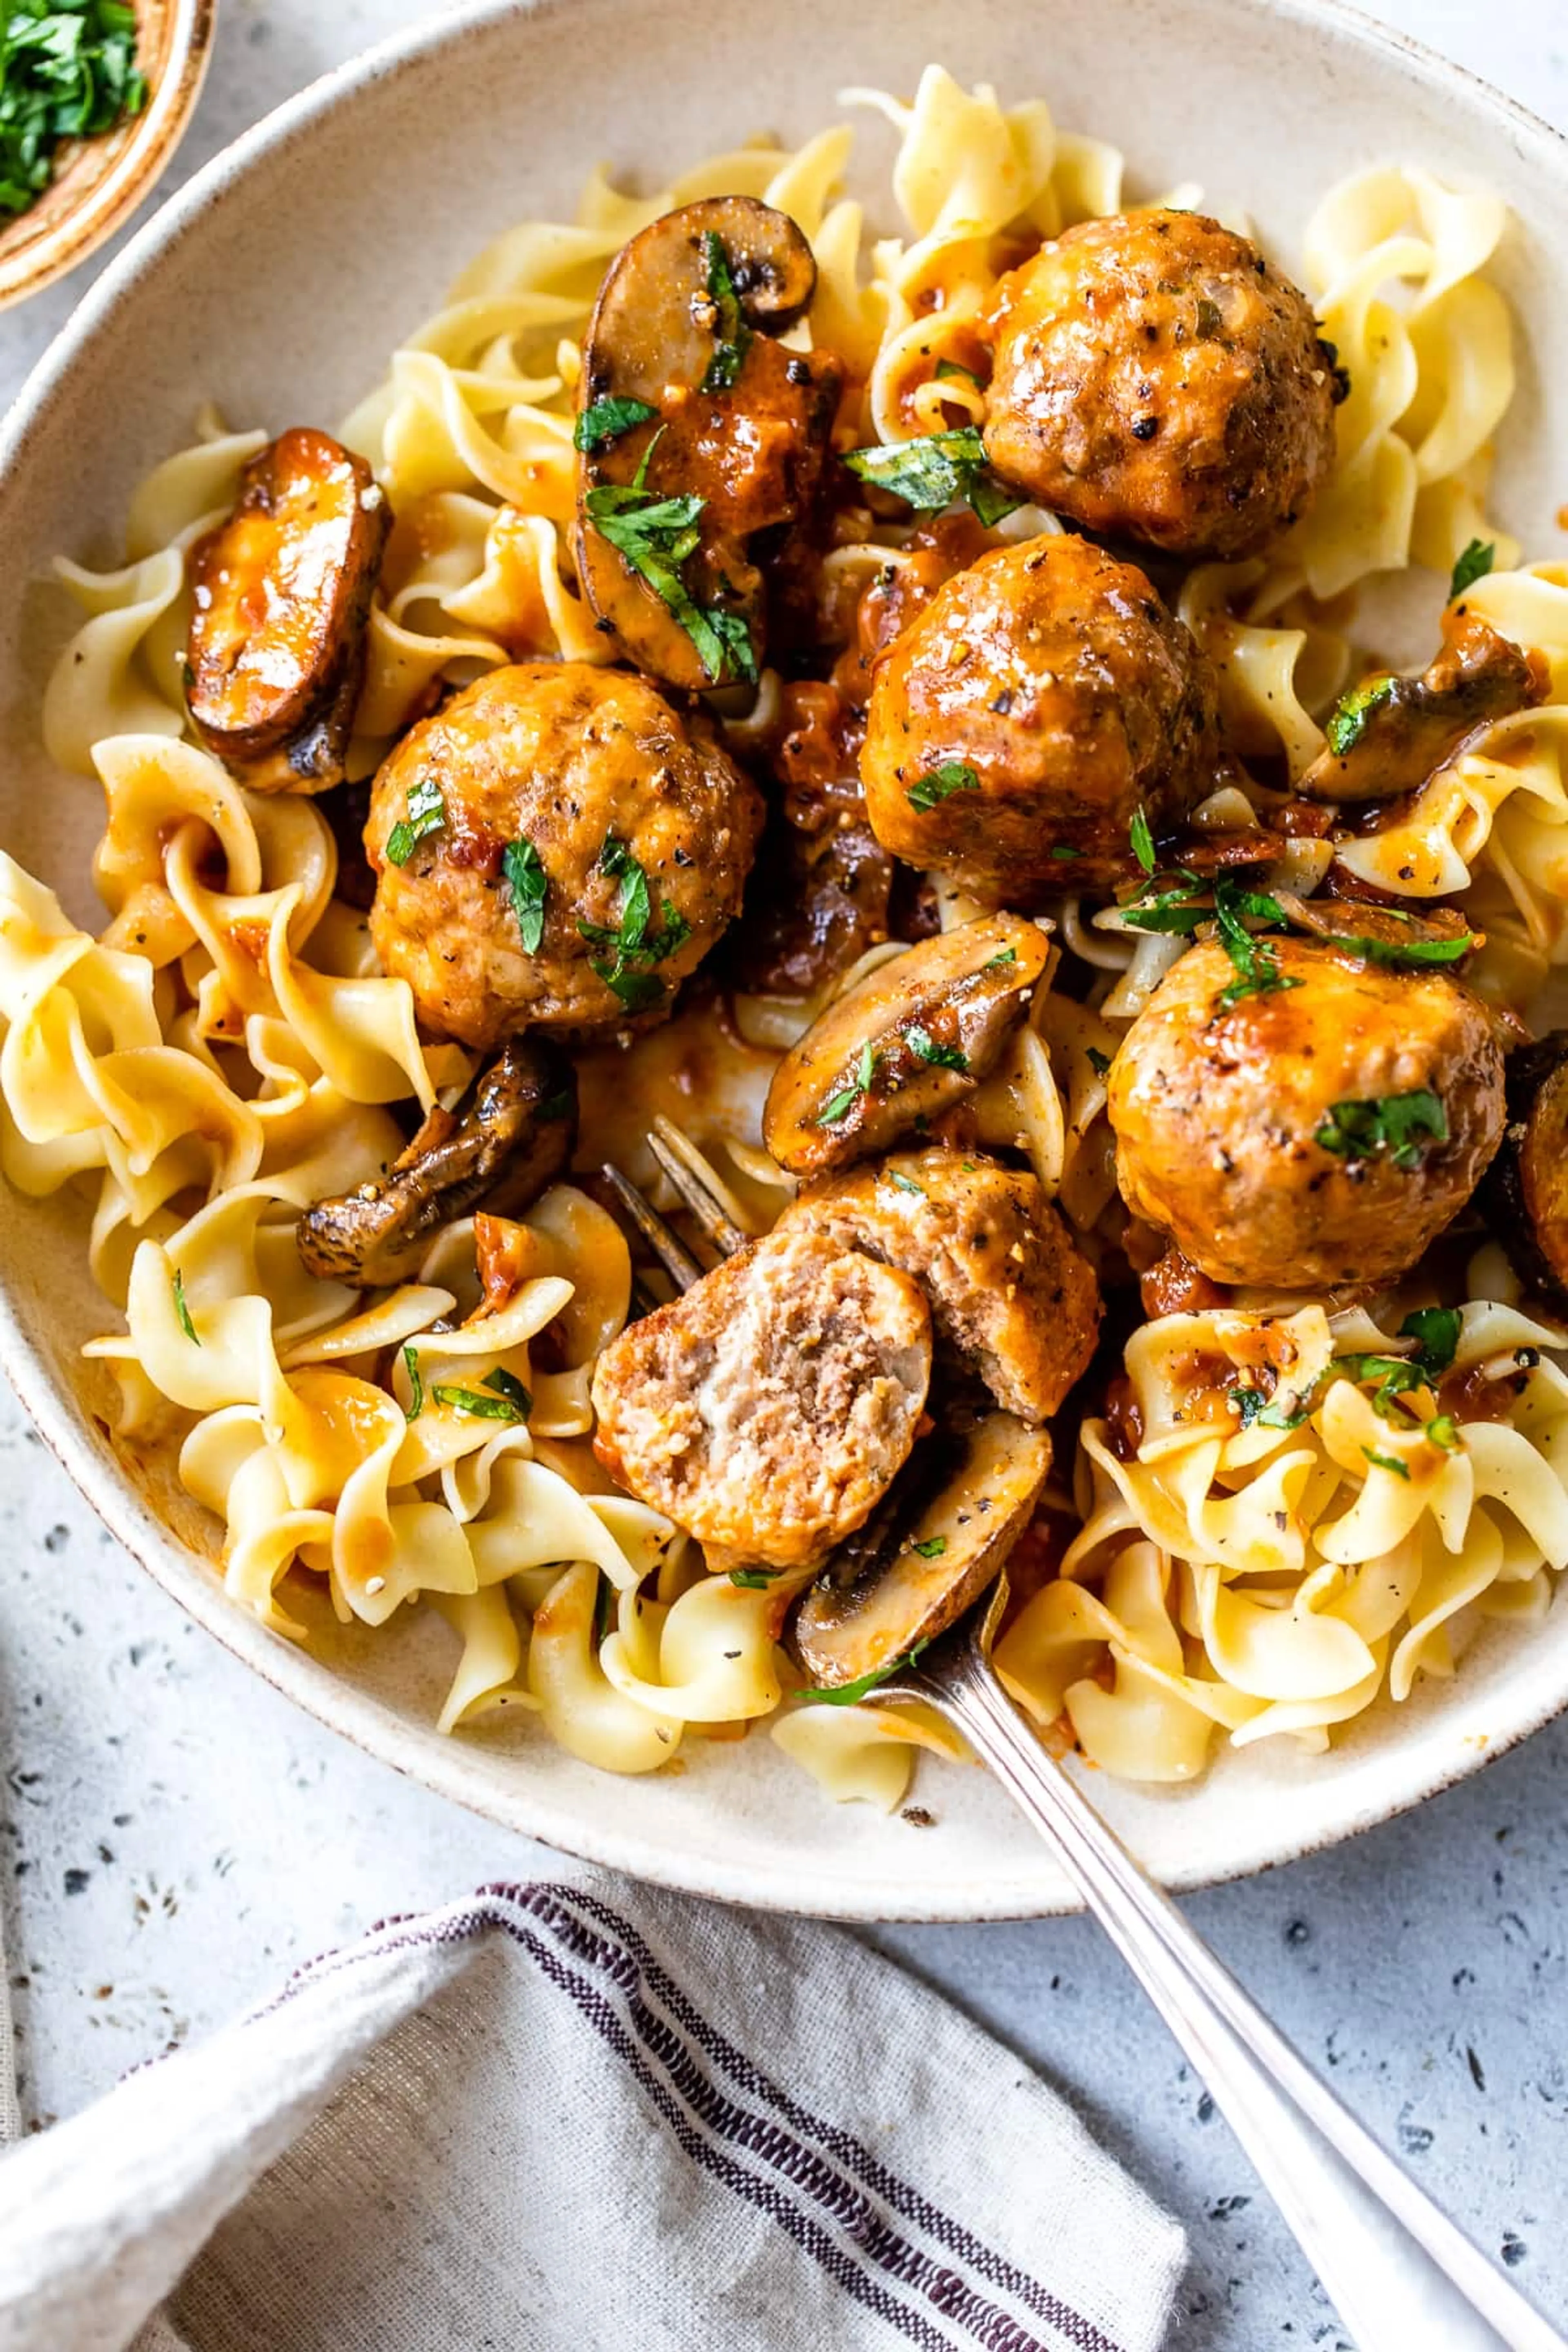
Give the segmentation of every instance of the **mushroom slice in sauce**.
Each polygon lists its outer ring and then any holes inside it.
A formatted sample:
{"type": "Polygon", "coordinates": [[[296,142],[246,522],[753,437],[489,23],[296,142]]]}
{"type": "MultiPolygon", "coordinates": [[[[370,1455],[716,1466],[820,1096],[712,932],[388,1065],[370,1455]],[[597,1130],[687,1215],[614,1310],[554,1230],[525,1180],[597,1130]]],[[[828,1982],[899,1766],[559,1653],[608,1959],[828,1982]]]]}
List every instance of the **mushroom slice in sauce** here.
{"type": "Polygon", "coordinates": [[[527,1204],[568,1167],[576,1137],[576,1096],[574,1072],[562,1055],[534,1041],[515,1038],[473,1083],[454,1111],[435,1108],[385,1177],[350,1194],[321,1199],[301,1217],[296,1231],[300,1260],[310,1276],[369,1286],[395,1284],[414,1274],[437,1231],[492,1196],[510,1210],[527,1204]]]}
{"type": "Polygon", "coordinates": [[[940,1432],[924,1440],[885,1511],[837,1552],[803,1597],[795,1623],[795,1641],[803,1664],[816,1686],[834,1689],[882,1672],[950,1626],[994,1580],[1031,1519],[1052,1462],[1050,1436],[1005,1412],[985,1413],[966,1429],[940,1432]]]}
{"type": "Polygon", "coordinates": [[[886,1149],[921,1121],[929,1123],[970,1094],[994,1066],[1025,1013],[1049,956],[1049,942],[1041,925],[1003,912],[931,938],[881,966],[825,1011],[779,1066],[772,1081],[763,1117],[764,1139],[775,1160],[795,1174],[815,1176],[886,1149]]]}
{"type": "Polygon", "coordinates": [[[807,240],[786,215],[748,197],[702,200],[660,217],[625,246],[604,278],[584,350],[577,434],[580,456],[576,555],[584,589],[594,612],[635,664],[653,677],[689,691],[758,677],[765,652],[766,592],[751,542],[800,523],[815,506],[843,376],[830,353],[787,352],[774,340],[802,318],[815,293],[816,268],[807,240]]]}
{"type": "Polygon", "coordinates": [[[339,782],[363,677],[369,610],[392,518],[388,502],[364,461],[317,429],[297,427],[268,445],[245,467],[239,499],[229,519],[196,544],[190,560],[194,608],[187,646],[189,710],[201,738],[246,783],[258,790],[314,793],[339,782]]]}
{"type": "Polygon", "coordinates": [[[1482,1198],[1490,1223],[1527,1281],[1541,1287],[1559,1312],[1568,1309],[1568,1030],[1559,1030],[1509,1055],[1505,1065],[1506,1124],[1502,1143],[1485,1181],[1482,1198]]]}
{"type": "Polygon", "coordinates": [[[1414,677],[1376,673],[1342,698],[1329,723],[1329,744],[1297,782],[1295,791],[1305,797],[1346,803],[1388,801],[1417,789],[1471,737],[1501,719],[1544,701],[1550,681],[1540,655],[1527,653],[1480,616],[1459,606],[1444,614],[1441,647],[1425,672],[1414,677]]]}

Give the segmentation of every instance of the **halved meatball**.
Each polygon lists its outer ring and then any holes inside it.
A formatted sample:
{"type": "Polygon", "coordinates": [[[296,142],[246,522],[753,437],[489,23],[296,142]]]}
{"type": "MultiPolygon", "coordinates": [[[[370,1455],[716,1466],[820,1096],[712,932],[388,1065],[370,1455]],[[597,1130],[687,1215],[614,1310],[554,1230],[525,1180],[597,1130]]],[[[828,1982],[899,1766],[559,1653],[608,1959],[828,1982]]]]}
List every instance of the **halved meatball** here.
{"type": "Polygon", "coordinates": [[[1003,279],[988,324],[995,355],[984,438],[993,467],[1040,504],[1095,531],[1133,539],[1178,554],[1237,559],[1258,551],[1304,511],[1334,457],[1333,407],[1346,389],[1332,348],[1321,341],[1308,299],[1246,239],[1203,215],[1149,209],[1077,224],[1003,279]]]}
{"type": "Polygon", "coordinates": [[[938,1336],[963,1365],[977,1372],[1000,1405],[1026,1423],[1039,1423],[1057,1411],[1093,1355],[1101,1311],[1096,1276],[1035,1176],[973,1154],[934,1147],[889,1157],[812,1185],[784,1212],[775,1230],[781,1234],[810,1232],[869,1254],[917,1278],[929,1299],[938,1336]]]}
{"type": "Polygon", "coordinates": [[[1173,969],[1130,1030],[1111,1065],[1108,1094],[1121,1195],[1135,1213],[1169,1234],[1185,1258],[1215,1282],[1296,1290],[1388,1282],[1406,1271],[1469,1198],[1499,1145],[1504,1124],[1503,1054],[1489,1012],[1465,985],[1446,974],[1381,970],[1327,942],[1269,939],[1265,961],[1268,990],[1223,1001],[1238,978],[1227,950],[1216,940],[1194,947],[1173,969]]]}
{"type": "Polygon", "coordinates": [[[384,970],[409,981],[426,1027],[482,1049],[527,1026],[585,1033],[663,1017],[685,979],[736,915],[763,819],[762,797],[719,745],[704,716],[681,717],[639,677],[579,663],[535,663],[498,669],[409,730],[382,767],[373,791],[364,844],[378,880],[370,929],[384,970]]]}
{"type": "Polygon", "coordinates": [[[994,551],[947,583],[882,660],[875,677],[861,768],[872,826],[886,848],[917,866],[944,868],[989,902],[1026,908],[1043,896],[1111,883],[1131,869],[1130,824],[1142,807],[1156,835],[1172,828],[1215,783],[1221,761],[1216,678],[1209,663],[1142,572],[1074,536],[1052,536],[994,551]]]}
{"type": "Polygon", "coordinates": [[[930,1313],[914,1281],[816,1234],[793,1230],[746,1246],[675,1301],[627,1328],[600,1357],[594,1375],[596,1454],[615,1479],[696,1536],[716,1567],[734,1558],[792,1570],[816,1566],[869,1516],[907,1459],[925,1405],[931,1356],[930,1313]]]}

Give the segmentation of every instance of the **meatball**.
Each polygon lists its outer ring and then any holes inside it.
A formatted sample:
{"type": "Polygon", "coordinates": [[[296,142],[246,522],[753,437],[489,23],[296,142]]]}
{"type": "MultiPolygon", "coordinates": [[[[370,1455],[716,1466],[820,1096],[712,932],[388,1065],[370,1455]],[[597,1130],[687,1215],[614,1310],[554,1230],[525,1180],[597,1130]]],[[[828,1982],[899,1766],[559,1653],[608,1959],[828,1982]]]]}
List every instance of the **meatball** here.
{"type": "Polygon", "coordinates": [[[994,551],[948,583],[881,660],[875,677],[861,767],[871,824],[883,845],[914,866],[942,867],[987,901],[1024,907],[1064,889],[1110,885],[1130,869],[1130,825],[1142,806],[1156,834],[1168,831],[1213,787],[1221,761],[1216,680],[1212,667],[1142,573],[1075,536],[1051,536],[994,551]]]}
{"type": "Polygon", "coordinates": [[[761,796],[718,744],[705,717],[678,716],[654,687],[637,676],[579,663],[530,663],[491,672],[411,730],[384,763],[374,785],[364,845],[377,881],[370,929],[384,970],[409,982],[426,1027],[482,1050],[525,1027],[591,1032],[663,1016],[677,989],[736,915],[763,816],[761,796]]]}
{"type": "Polygon", "coordinates": [[[1001,1406],[1025,1422],[1037,1423],[1056,1412],[1093,1356],[1101,1310],[1096,1276],[1034,1175],[1009,1170],[993,1160],[935,1147],[856,1168],[810,1187],[783,1213],[777,1232],[824,1234],[839,1245],[867,1252],[919,1279],[930,1301],[938,1337],[963,1365],[977,1372],[1001,1406]]]}
{"type": "Polygon", "coordinates": [[[734,1558],[790,1570],[814,1568],[868,1518],[909,1456],[928,1391],[931,1349],[930,1312],[911,1278],[811,1232],[795,1230],[744,1247],[677,1300],[631,1326],[600,1356],[593,1380],[596,1454],[613,1477],[698,1538],[714,1567],[734,1558]]]}
{"type": "Polygon", "coordinates": [[[1443,973],[1405,973],[1368,965],[1331,943],[1282,939],[1267,942],[1273,987],[1223,1003],[1237,970],[1221,942],[1201,943],[1179,960],[1131,1027],[1111,1066],[1108,1093],[1121,1192],[1133,1213],[1169,1233],[1184,1256],[1215,1282],[1293,1290],[1386,1283],[1405,1272],[1469,1198],[1500,1140],[1504,1123],[1503,1055],[1489,1011],[1464,984],[1443,973]]]}
{"type": "Polygon", "coordinates": [[[1202,215],[1154,210],[1087,221],[1069,229],[1003,280],[988,325],[995,355],[984,438],[993,467],[1039,503],[1092,530],[1133,539],[1177,554],[1235,560],[1258,551],[1305,510],[1334,458],[1333,407],[1347,387],[1331,346],[1321,341],[1308,299],[1245,238],[1202,215]]]}

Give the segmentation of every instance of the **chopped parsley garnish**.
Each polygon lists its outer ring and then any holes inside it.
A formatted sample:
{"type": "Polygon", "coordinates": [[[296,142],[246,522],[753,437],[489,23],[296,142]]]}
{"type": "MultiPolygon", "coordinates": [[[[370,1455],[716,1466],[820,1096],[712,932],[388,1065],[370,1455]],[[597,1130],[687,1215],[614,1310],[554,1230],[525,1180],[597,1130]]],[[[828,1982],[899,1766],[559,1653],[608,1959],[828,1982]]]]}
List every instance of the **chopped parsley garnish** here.
{"type": "Polygon", "coordinates": [[[733,1585],[749,1590],[765,1590],[775,1579],[778,1571],[757,1568],[742,1568],[729,1572],[729,1580],[733,1585]]]}
{"type": "Polygon", "coordinates": [[[515,1408],[520,1418],[525,1421],[531,1416],[533,1405],[532,1394],[517,1376],[505,1368],[499,1368],[485,1379],[483,1386],[507,1401],[515,1408]]]}
{"type": "Polygon", "coordinates": [[[431,1390],[432,1398],[438,1405],[447,1406],[467,1416],[516,1424],[525,1422],[529,1415],[510,1394],[489,1393],[461,1386],[437,1384],[431,1390]]]}
{"type": "Polygon", "coordinates": [[[143,110],[150,90],[145,76],[136,68],[137,11],[121,0],[63,0],[63,5],[47,5],[47,0],[10,0],[0,33],[0,213],[15,216],[27,211],[54,178],[56,148],[62,140],[97,137],[143,110]]]}
{"type": "Polygon", "coordinates": [[[183,1273],[177,1268],[174,1271],[172,1286],[174,1311],[182,1331],[189,1341],[199,1347],[202,1343],[195,1329],[185,1295],[183,1273]]]}
{"type": "Polygon", "coordinates": [[[937,362],[934,373],[934,380],[940,382],[953,379],[962,379],[977,387],[980,380],[973,371],[947,357],[941,357],[937,362]]]}
{"type": "Polygon", "coordinates": [[[438,782],[428,774],[418,778],[406,793],[406,817],[395,823],[389,832],[384,851],[388,861],[400,867],[405,865],[416,845],[446,824],[447,815],[444,797],[438,782]]]}
{"type": "Polygon", "coordinates": [[[1394,969],[1443,966],[1458,962],[1477,945],[1475,935],[1468,931],[1437,940],[1385,940],[1364,935],[1335,935],[1328,943],[1375,965],[1394,969]]]}
{"type": "Polygon", "coordinates": [[[958,1047],[938,1044],[923,1027],[912,1026],[903,1033],[908,1045],[920,1060],[930,1066],[967,1073],[970,1067],[967,1056],[958,1047]]]}
{"type": "Polygon", "coordinates": [[[1156,860],[1152,831],[1146,812],[1141,804],[1134,812],[1130,824],[1130,839],[1134,855],[1146,876],[1152,877],[1155,871],[1156,860]]]}
{"type": "Polygon", "coordinates": [[[900,1172],[896,1171],[889,1172],[889,1181],[895,1188],[913,1196],[923,1199],[928,1197],[921,1185],[900,1172]]]}
{"type": "Polygon", "coordinates": [[[501,859],[502,875],[517,921],[524,951],[531,956],[538,953],[542,940],[548,885],[548,874],[535,847],[526,837],[507,842],[501,859]]]}
{"type": "Polygon", "coordinates": [[[736,383],[754,334],[743,316],[723,240],[711,230],[703,234],[701,241],[705,263],[707,291],[715,308],[714,329],[717,347],[699,387],[704,394],[729,391],[736,383]]]}
{"type": "Polygon", "coordinates": [[[1337,757],[1342,758],[1363,739],[1373,713],[1393,698],[1398,682],[1394,677],[1386,676],[1369,680],[1342,695],[1327,722],[1325,730],[1329,750],[1337,757]]]}
{"type": "Polygon", "coordinates": [[[854,1704],[916,1662],[930,1643],[921,1641],[907,1654],[852,1682],[839,1686],[807,1688],[797,1694],[802,1702],[842,1706],[854,1704]]]}
{"type": "Polygon", "coordinates": [[[912,1542],[910,1549],[918,1557],[928,1559],[941,1557],[947,1549],[947,1538],[938,1535],[922,1541],[912,1542]]]}
{"type": "Polygon", "coordinates": [[[927,812],[957,793],[981,790],[981,779],[973,766],[962,761],[950,761],[927,772],[907,790],[906,797],[911,808],[919,812],[927,812]]]}
{"type": "Polygon", "coordinates": [[[1267,1428],[1289,1431],[1300,1427],[1309,1418],[1310,1407],[1306,1402],[1287,1412],[1282,1401],[1269,1402],[1261,1391],[1251,1387],[1240,1387],[1230,1391],[1230,1400],[1239,1412],[1242,1431],[1249,1430],[1255,1423],[1267,1428]]]}
{"type": "Polygon", "coordinates": [[[1418,1360],[1374,1354],[1360,1354],[1333,1359],[1321,1377],[1324,1381],[1341,1376],[1359,1385],[1373,1381],[1380,1382],[1372,1401],[1374,1412],[1385,1421],[1395,1421],[1395,1402],[1401,1396],[1426,1385],[1427,1374],[1418,1360]]]}
{"type": "Polygon", "coordinates": [[[880,1057],[868,1040],[862,1045],[854,1078],[828,1100],[817,1115],[816,1123],[820,1126],[833,1126],[842,1121],[857,1101],[868,1093],[874,1073],[880,1057]]]}
{"type": "Polygon", "coordinates": [[[1381,1454],[1371,1447],[1363,1445],[1361,1450],[1370,1464],[1385,1469],[1408,1482],[1410,1475],[1409,1465],[1400,1458],[1381,1454]]]}
{"type": "Polygon", "coordinates": [[[405,1409],[405,1420],[411,1423],[420,1415],[424,1408],[425,1395],[417,1352],[412,1345],[406,1343],[402,1349],[403,1359],[410,1386],[410,1401],[405,1409]]]}
{"type": "Polygon", "coordinates": [[[1458,1424],[1453,1415],[1445,1413],[1436,1416],[1423,1425],[1422,1434],[1429,1443],[1447,1454],[1461,1450],[1461,1441],[1458,1424]]]}
{"type": "Polygon", "coordinates": [[[699,606],[681,577],[681,568],[700,544],[698,520],[707,502],[693,493],[664,497],[645,488],[649,461],[662,430],[648,442],[631,485],[596,485],[584,495],[584,510],[596,530],[656,592],[694,646],[709,679],[716,684],[731,676],[754,684],[759,672],[749,629],[742,615],[699,606]]]}
{"type": "Polygon", "coordinates": [[[1387,1153],[1396,1167],[1410,1172],[1420,1167],[1427,1143],[1447,1141],[1450,1133],[1442,1099],[1427,1089],[1419,1089],[1398,1095],[1335,1103],[1328,1119],[1316,1130],[1315,1140],[1321,1150],[1353,1160],[1387,1153]]]}
{"type": "Polygon", "coordinates": [[[1219,935],[1237,973],[1220,995],[1218,1003],[1226,1009],[1247,996],[1284,992],[1302,985],[1300,979],[1281,974],[1274,950],[1247,929],[1245,915],[1269,924],[1284,924],[1284,911],[1270,894],[1249,891],[1231,877],[1221,875],[1215,884],[1215,916],[1219,935]]]}
{"type": "Polygon", "coordinates": [[[1420,1362],[1430,1378],[1441,1377],[1453,1364],[1463,1326],[1461,1310],[1452,1307],[1434,1307],[1412,1311],[1402,1323],[1399,1337],[1416,1339],[1420,1362]]]}
{"type": "Polygon", "coordinates": [[[958,500],[967,501],[981,522],[988,528],[1022,504],[990,472],[979,428],[969,425],[898,443],[849,451],[843,462],[861,481],[903,499],[919,512],[940,511],[958,500]]]}
{"type": "Polygon", "coordinates": [[[1111,1065],[1111,1057],[1091,1045],[1086,1048],[1086,1055],[1091,1067],[1097,1076],[1103,1078],[1108,1075],[1111,1065]]]}
{"type": "Polygon", "coordinates": [[[606,953],[592,961],[592,970],[609,986],[628,1012],[640,1012],[663,1000],[666,985],[650,969],[676,952],[690,938],[690,925],[668,900],[661,900],[661,927],[652,929],[652,899],[647,873],[624,842],[613,834],[606,835],[596,864],[599,871],[619,882],[616,925],[611,928],[578,919],[578,933],[606,953]]]}
{"type": "Polygon", "coordinates": [[[1052,845],[1048,854],[1051,859],[1058,861],[1067,861],[1075,860],[1082,856],[1082,852],[1076,847],[1064,845],[1052,845]]]}
{"type": "Polygon", "coordinates": [[[1016,949],[1009,945],[987,960],[981,969],[985,970],[1000,968],[1016,963],[1017,960],[1016,949]]]}
{"type": "Polygon", "coordinates": [[[1496,543],[1471,539],[1453,566],[1449,588],[1449,602],[1456,600],[1479,580],[1492,572],[1496,556],[1496,543]]]}
{"type": "Polygon", "coordinates": [[[605,446],[637,426],[654,418],[659,412],[649,404],[637,398],[605,397],[595,402],[576,417],[573,437],[576,450],[589,455],[605,446]]]}

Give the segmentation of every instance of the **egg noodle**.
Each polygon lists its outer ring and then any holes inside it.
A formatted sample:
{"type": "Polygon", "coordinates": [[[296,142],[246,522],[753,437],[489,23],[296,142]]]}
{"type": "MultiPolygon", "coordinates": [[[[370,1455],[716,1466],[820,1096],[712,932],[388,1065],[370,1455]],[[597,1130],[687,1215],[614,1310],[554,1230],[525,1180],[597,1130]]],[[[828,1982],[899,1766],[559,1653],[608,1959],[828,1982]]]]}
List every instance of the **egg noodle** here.
{"type": "MultiPolygon", "coordinates": [[[[773,1737],[836,1796],[898,1802],[917,1746],[955,1749],[937,1717],[913,1709],[787,1705],[801,1678],[780,1646],[782,1593],[707,1573],[699,1549],[657,1512],[612,1490],[591,1454],[590,1371],[628,1314],[633,1270],[620,1229],[582,1190],[558,1183],[510,1234],[512,1279],[481,1287],[475,1263],[496,1236],[472,1217],[443,1230],[413,1280],[370,1294],[304,1275],[292,1227],[309,1203],[376,1178],[405,1142],[391,1106],[453,1101],[474,1068],[462,1048],[421,1042],[409,986],[378,971],[363,915],[334,896],[338,853],[313,801],[250,793],[197,744],[184,707],[188,551],[227,511],[266,432],[232,432],[215,415],[135,494],[120,570],[57,567],[82,617],[48,684],[42,720],[49,755],[106,794],[94,878],[110,919],[98,939],[74,928],[47,887],[0,856],[3,1169],[29,1195],[71,1187],[89,1208],[91,1271],[126,1325],[87,1350],[114,1377],[121,1447],[176,1447],[183,1487],[215,1517],[228,1592],[281,1634],[302,1637],[289,1579],[324,1579],[339,1618],[379,1627],[407,1601],[429,1605],[457,1641],[446,1729],[504,1704],[531,1709],[571,1752],[624,1773],[661,1767],[690,1735],[728,1735],[779,1709],[773,1737]]],[[[1452,1355],[1448,1449],[1385,1411],[1365,1359],[1387,1353],[1400,1326],[1300,1300],[1151,1321],[1127,1348],[1136,1444],[1091,1416],[1047,1505],[1079,1527],[1002,1643],[1000,1669],[1026,1708],[1113,1772],[1148,1780],[1195,1776],[1220,1731],[1237,1746],[1282,1733],[1312,1746],[1375,1697],[1453,1669],[1457,1637],[1477,1614],[1538,1617],[1568,1552],[1568,1387],[1494,1249],[1476,1261],[1452,1355]],[[1237,1427],[1215,1371],[1267,1362],[1301,1400],[1293,1425],[1237,1427]]],[[[790,341],[834,348],[864,387],[864,437],[895,440],[984,416],[984,394],[967,373],[938,375],[1021,248],[1123,202],[1121,156],[931,67],[910,104],[868,90],[842,97],[893,124],[899,236],[874,237],[842,186],[855,133],[835,126],[794,153],[758,142],[637,199],[595,175],[574,224],[526,223],[481,254],[342,429],[384,485],[396,518],[374,610],[350,775],[366,776],[437,688],[517,658],[611,659],[571,572],[578,341],[603,270],[628,237],[673,206],[721,193],[756,195],[797,221],[816,255],[816,299],[790,341]]],[[[1473,606],[1552,665],[1551,703],[1504,721],[1435,774],[1396,824],[1339,850],[1366,881],[1462,901],[1489,936],[1475,984],[1516,1009],[1568,955],[1568,565],[1529,567],[1484,518],[1490,444],[1514,384],[1510,314],[1484,271],[1506,224],[1500,204],[1408,169],[1371,171],[1331,190],[1304,229],[1304,279],[1350,375],[1331,480],[1268,561],[1192,571],[1178,609],[1218,668],[1233,741],[1300,772],[1324,746],[1321,718],[1354,670],[1354,590],[1374,573],[1448,566],[1478,537],[1499,551],[1473,606]]],[[[1184,945],[1066,901],[1057,940],[1096,971],[1086,1003],[1038,989],[1028,1021],[976,1104],[980,1141],[1020,1146],[1088,1245],[1116,1193],[1103,1064],[1184,945]]],[[[614,1153],[652,1186],[640,1129],[664,1106],[713,1158],[742,1223],[762,1232],[794,1189],[759,1147],[759,1103],[773,1062],[821,1006],[742,998],[702,1097],[668,1100],[690,1013],[584,1077],[584,1160],[614,1153]]],[[[908,530],[883,525],[827,560],[854,581],[906,562],[908,530]]],[[[1277,877],[1310,890],[1331,853],[1301,840],[1277,877]]],[[[778,709],[779,679],[769,672],[738,746],[778,709]]],[[[1238,823],[1234,787],[1199,809],[1199,825],[1238,823]]],[[[1059,527],[1028,507],[1000,526],[1013,539],[1059,527]]]]}

